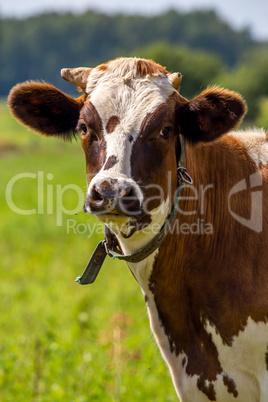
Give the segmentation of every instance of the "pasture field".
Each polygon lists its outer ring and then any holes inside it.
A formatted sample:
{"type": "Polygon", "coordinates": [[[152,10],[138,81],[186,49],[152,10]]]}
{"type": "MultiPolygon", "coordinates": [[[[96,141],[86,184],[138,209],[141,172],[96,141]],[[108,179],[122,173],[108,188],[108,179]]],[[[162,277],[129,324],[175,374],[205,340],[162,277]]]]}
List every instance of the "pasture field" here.
{"type": "Polygon", "coordinates": [[[135,401],[169,402],[177,399],[168,370],[162,358],[150,331],[144,300],[139,287],[124,262],[113,261],[107,258],[94,285],[82,286],[75,283],[75,278],[81,274],[98,241],[103,238],[103,228],[95,219],[82,212],[83,198],[86,188],[86,181],[84,155],[78,141],[71,144],[54,139],[43,138],[30,132],[11,117],[3,99],[0,103],[0,203],[1,212],[0,225],[0,264],[1,268],[0,299],[0,402],[36,401],[40,402],[135,401]]]}

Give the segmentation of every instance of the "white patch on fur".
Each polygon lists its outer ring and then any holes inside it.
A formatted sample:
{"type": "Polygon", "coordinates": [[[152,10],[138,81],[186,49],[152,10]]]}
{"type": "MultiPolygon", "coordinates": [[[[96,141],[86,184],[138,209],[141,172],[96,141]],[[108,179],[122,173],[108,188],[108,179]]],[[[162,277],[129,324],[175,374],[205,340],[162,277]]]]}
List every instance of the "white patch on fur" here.
{"type": "MultiPolygon", "coordinates": [[[[159,106],[164,103],[175,91],[168,79],[163,73],[158,76],[148,76],[144,77],[136,76],[136,59],[119,59],[109,63],[106,70],[102,70],[94,69],[89,76],[87,86],[87,92],[90,93],[90,100],[98,112],[102,122],[106,144],[107,159],[111,156],[116,156],[118,162],[108,170],[101,170],[91,182],[90,188],[97,182],[106,178],[111,180],[111,178],[124,180],[133,184],[131,176],[131,154],[133,146],[139,135],[142,123],[147,114],[152,112],[159,106]],[[111,116],[118,116],[119,122],[112,133],[107,133],[106,126],[111,116]],[[128,141],[130,134],[133,138],[133,142],[128,141]]],[[[140,189],[139,196],[143,195],[140,189]]]]}
{"type": "MultiPolygon", "coordinates": [[[[195,375],[191,376],[187,375],[185,369],[188,362],[188,356],[183,352],[178,355],[174,352],[171,352],[169,339],[165,332],[164,328],[160,322],[158,312],[155,304],[154,297],[151,291],[146,293],[147,297],[147,306],[150,322],[151,329],[156,339],[159,348],[163,357],[169,368],[174,386],[181,402],[208,402],[208,399],[206,395],[198,389],[197,384],[199,376],[195,375]]],[[[222,391],[225,399],[217,399],[217,401],[224,402],[235,400],[231,398],[230,399],[225,387],[222,391]]]]}
{"type": "Polygon", "coordinates": [[[229,134],[234,137],[243,145],[244,145],[247,150],[249,155],[259,169],[262,165],[266,165],[268,161],[268,140],[267,135],[263,129],[252,129],[254,130],[237,131],[229,134]]]}
{"type": "MultiPolygon", "coordinates": [[[[234,380],[239,396],[233,400],[244,402],[250,402],[254,401],[263,402],[268,401],[268,373],[265,362],[265,353],[267,352],[268,338],[268,323],[261,322],[257,323],[249,317],[246,326],[243,331],[239,332],[238,336],[234,338],[231,347],[223,343],[221,338],[214,327],[207,322],[205,327],[206,331],[210,334],[219,354],[219,360],[224,372],[234,380]]],[[[215,389],[218,389],[216,385],[215,389]]]]}
{"type": "MultiPolygon", "coordinates": [[[[237,335],[234,339],[231,347],[223,344],[220,335],[216,333],[216,330],[207,323],[206,328],[207,332],[212,335],[212,339],[219,353],[219,360],[223,370],[221,374],[217,375],[217,380],[211,382],[215,390],[217,402],[254,402],[264,402],[268,401],[268,372],[265,363],[265,354],[267,351],[268,335],[268,326],[264,323],[256,323],[249,317],[246,328],[237,335]],[[228,391],[227,387],[224,383],[224,376],[227,375],[229,379],[234,381],[239,396],[236,397],[228,391]]],[[[151,328],[154,334],[163,357],[169,367],[173,382],[181,402],[208,402],[207,396],[197,388],[198,375],[188,376],[185,370],[188,360],[186,353],[182,353],[176,356],[175,352],[171,352],[169,340],[159,319],[158,312],[154,300],[153,294],[147,290],[147,305],[150,321],[151,328]]],[[[210,385],[209,380],[206,385],[210,385]]]]}

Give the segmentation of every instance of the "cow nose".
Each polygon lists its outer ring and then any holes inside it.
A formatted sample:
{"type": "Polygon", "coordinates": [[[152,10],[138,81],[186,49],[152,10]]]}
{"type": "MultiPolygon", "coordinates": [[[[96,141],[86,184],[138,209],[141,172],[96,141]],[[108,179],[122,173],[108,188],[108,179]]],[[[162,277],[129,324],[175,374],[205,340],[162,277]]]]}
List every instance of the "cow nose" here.
{"type": "Polygon", "coordinates": [[[136,214],[140,213],[141,207],[138,195],[138,191],[134,185],[128,182],[120,182],[120,183],[116,180],[108,180],[106,179],[93,185],[87,197],[86,203],[86,207],[88,206],[93,213],[116,213],[122,215],[129,215],[136,214]]]}

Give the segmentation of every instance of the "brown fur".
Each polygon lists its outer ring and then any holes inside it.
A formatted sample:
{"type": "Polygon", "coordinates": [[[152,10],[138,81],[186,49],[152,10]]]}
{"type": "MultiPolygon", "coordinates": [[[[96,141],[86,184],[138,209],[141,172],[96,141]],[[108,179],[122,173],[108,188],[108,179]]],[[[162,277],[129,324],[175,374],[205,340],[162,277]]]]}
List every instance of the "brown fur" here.
{"type": "Polygon", "coordinates": [[[168,72],[165,67],[163,67],[160,65],[156,63],[151,60],[138,59],[136,63],[136,68],[137,74],[138,74],[142,77],[144,77],[148,75],[155,76],[153,75],[159,76],[160,74],[164,74],[164,75],[168,74],[168,72]]]}
{"type": "Polygon", "coordinates": [[[240,95],[234,92],[217,87],[213,87],[206,90],[189,102],[185,101],[185,99],[177,104],[177,110],[181,133],[187,136],[188,141],[195,142],[201,141],[206,142],[211,141],[230,130],[236,127],[240,122],[247,110],[246,105],[240,95]]]}
{"type": "Polygon", "coordinates": [[[106,156],[106,144],[103,137],[103,129],[102,122],[98,113],[93,104],[89,100],[85,105],[81,111],[80,118],[80,124],[82,123],[86,124],[89,128],[87,134],[82,136],[81,142],[85,153],[86,159],[86,165],[88,182],[89,184],[92,179],[101,169],[105,162],[106,156]],[[95,141],[95,136],[98,136],[99,141],[95,141]]]}
{"type": "Polygon", "coordinates": [[[109,134],[113,132],[116,126],[120,123],[120,118],[119,120],[118,116],[111,116],[106,126],[106,130],[109,134]]]}
{"type": "Polygon", "coordinates": [[[70,132],[75,132],[75,128],[78,120],[80,111],[84,103],[85,95],[83,95],[77,99],[68,96],[53,86],[49,84],[31,81],[29,81],[15,86],[10,93],[8,100],[9,106],[13,114],[21,123],[25,124],[41,134],[50,136],[57,135],[68,138],[70,132]]]}
{"type": "MultiPolygon", "coordinates": [[[[249,316],[256,322],[267,322],[268,304],[267,257],[266,247],[268,239],[267,218],[264,218],[262,233],[257,233],[235,221],[229,212],[227,202],[230,189],[242,179],[247,178],[257,170],[246,150],[232,137],[226,136],[212,144],[192,146],[187,146],[187,169],[193,179],[196,189],[201,185],[213,184],[213,189],[207,194],[205,206],[205,221],[213,224],[214,235],[170,235],[161,247],[150,279],[160,319],[177,355],[184,351],[188,357],[186,372],[190,376],[196,374],[203,380],[214,381],[222,371],[216,348],[204,327],[205,320],[215,327],[224,344],[231,346],[235,336],[245,328],[249,316]]],[[[250,210],[250,189],[234,197],[232,210],[239,212],[240,216],[248,217],[250,210]]],[[[182,210],[200,210],[200,200],[180,204],[182,210]]],[[[189,216],[180,214],[178,218],[180,223],[193,223],[201,215],[189,216]]],[[[263,206],[268,204],[267,169],[264,178],[263,191],[264,197],[263,206]]],[[[226,388],[235,396],[237,392],[232,380],[225,380],[226,388]]],[[[199,388],[207,394],[204,381],[199,381],[199,388]]],[[[191,189],[185,191],[191,196],[191,189]]]]}
{"type": "Polygon", "coordinates": [[[104,63],[102,64],[97,67],[98,70],[102,71],[106,71],[108,67],[108,63],[104,63]]]}
{"type": "Polygon", "coordinates": [[[118,163],[117,157],[115,155],[111,155],[113,156],[110,156],[106,162],[104,167],[103,170],[108,170],[113,167],[116,163],[118,163]]]}
{"type": "MultiPolygon", "coordinates": [[[[218,374],[223,372],[215,344],[205,328],[205,322],[209,322],[221,337],[224,344],[231,346],[234,338],[245,326],[249,316],[256,322],[266,322],[268,307],[267,262],[267,218],[263,223],[263,233],[257,234],[234,220],[228,211],[227,198],[230,189],[241,180],[257,171],[245,148],[230,136],[218,138],[238,124],[247,110],[243,100],[237,93],[217,88],[209,88],[189,102],[176,92],[153,112],[147,115],[142,123],[140,135],[133,146],[131,161],[132,178],[138,183],[144,192],[145,202],[153,196],[157,197],[146,207],[150,210],[160,205],[161,200],[156,188],[146,186],[159,185],[164,191],[164,198],[168,193],[168,172],[170,172],[170,184],[173,194],[177,186],[177,160],[180,155],[177,134],[182,133],[188,143],[186,163],[188,171],[193,178],[195,187],[213,185],[204,205],[204,219],[213,225],[214,235],[197,234],[191,236],[183,234],[170,234],[160,248],[150,279],[149,286],[153,294],[161,323],[170,342],[170,349],[178,355],[183,352],[188,356],[181,362],[188,376],[198,375],[197,387],[211,400],[216,400],[214,382],[218,374]],[[165,126],[173,127],[167,138],[160,135],[165,126]],[[210,140],[217,140],[210,145],[210,140]]],[[[88,181],[102,168],[106,160],[106,144],[103,137],[103,126],[98,112],[90,101],[83,96],[78,99],[71,98],[52,86],[44,83],[29,82],[16,86],[10,93],[9,104],[14,115],[25,124],[45,135],[67,136],[77,125],[83,128],[82,143],[86,157],[88,181]]],[[[151,61],[138,59],[136,63],[136,70],[133,75],[138,77],[167,75],[166,69],[151,61]]],[[[250,213],[250,188],[242,196],[236,195],[232,198],[232,210],[247,218],[250,213]]],[[[180,209],[186,211],[193,209],[200,210],[202,201],[193,199],[189,201],[181,200],[180,209]]],[[[224,382],[227,391],[236,398],[238,394],[234,380],[225,373],[224,382]]],[[[180,224],[192,224],[196,218],[203,218],[201,213],[195,215],[178,214],[180,224]]],[[[268,167],[264,166],[264,205],[268,205],[267,185],[268,167]]],[[[107,132],[112,132],[118,122],[113,115],[107,125],[107,132]]],[[[140,224],[147,224],[152,221],[148,214],[141,217],[140,224]]],[[[104,72],[110,65],[106,63],[97,68],[104,72]]],[[[108,159],[106,169],[118,161],[108,159]]],[[[192,195],[191,188],[186,188],[184,195],[192,195]]],[[[122,74],[128,74],[126,62],[122,74]]]]}
{"type": "MultiPolygon", "coordinates": [[[[164,191],[164,199],[168,194],[168,177],[166,172],[172,172],[172,166],[176,166],[176,151],[177,137],[175,132],[175,128],[170,132],[168,139],[161,138],[161,131],[166,125],[175,127],[174,111],[174,104],[170,101],[159,106],[154,112],[147,115],[141,125],[140,135],[133,147],[131,158],[131,166],[132,176],[135,181],[139,182],[144,193],[146,209],[151,210],[159,206],[163,199],[158,189],[160,186],[164,191]],[[148,198],[153,199],[147,203],[148,198]]],[[[176,172],[173,172],[171,179],[173,188],[175,189],[177,177],[176,172]]]]}
{"type": "Polygon", "coordinates": [[[155,131],[160,132],[163,124],[165,118],[165,121],[168,117],[172,124],[174,119],[166,103],[162,103],[153,113],[148,113],[141,125],[140,134],[141,137],[144,138],[151,134],[151,135],[155,134],[155,131]]]}

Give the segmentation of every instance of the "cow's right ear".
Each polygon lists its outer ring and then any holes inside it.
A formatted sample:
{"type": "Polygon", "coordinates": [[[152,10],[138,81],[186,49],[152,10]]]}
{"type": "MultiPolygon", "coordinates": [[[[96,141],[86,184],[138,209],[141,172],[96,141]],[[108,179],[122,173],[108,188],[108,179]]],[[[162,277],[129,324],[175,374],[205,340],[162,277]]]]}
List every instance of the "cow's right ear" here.
{"type": "Polygon", "coordinates": [[[212,87],[205,90],[199,95],[189,102],[184,98],[180,97],[180,101],[177,105],[177,117],[182,135],[190,142],[194,144],[198,142],[207,142],[212,141],[218,138],[222,135],[234,129],[241,121],[247,110],[246,103],[238,93],[217,87],[212,87]]]}
{"type": "Polygon", "coordinates": [[[66,139],[71,139],[75,133],[75,129],[79,118],[79,114],[84,102],[84,95],[77,99],[75,99],[65,94],[50,84],[30,81],[16,85],[11,91],[8,98],[8,104],[14,116],[22,123],[45,136],[57,136],[66,139]]]}

